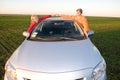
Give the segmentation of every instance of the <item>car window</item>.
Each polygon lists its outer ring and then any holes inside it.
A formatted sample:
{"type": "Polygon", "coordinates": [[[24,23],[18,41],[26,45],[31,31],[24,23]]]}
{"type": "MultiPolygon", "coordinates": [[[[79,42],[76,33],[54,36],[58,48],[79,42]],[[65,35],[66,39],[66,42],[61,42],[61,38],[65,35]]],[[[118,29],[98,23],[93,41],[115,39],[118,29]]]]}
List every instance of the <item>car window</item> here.
{"type": "Polygon", "coordinates": [[[83,32],[79,25],[75,22],[67,20],[65,21],[66,20],[60,21],[56,21],[56,20],[54,21],[44,21],[39,23],[32,32],[29,39],[31,40],[44,41],[69,41],[80,40],[85,39],[84,33],[83,32]]]}

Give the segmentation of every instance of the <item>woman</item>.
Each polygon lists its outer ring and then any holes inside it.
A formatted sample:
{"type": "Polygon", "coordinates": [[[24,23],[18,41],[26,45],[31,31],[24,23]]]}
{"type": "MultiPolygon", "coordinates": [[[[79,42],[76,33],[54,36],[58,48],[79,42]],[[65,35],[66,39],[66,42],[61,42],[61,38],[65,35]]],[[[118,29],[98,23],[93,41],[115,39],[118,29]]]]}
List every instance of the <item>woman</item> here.
{"type": "Polygon", "coordinates": [[[30,33],[33,29],[37,23],[47,18],[52,17],[52,15],[49,15],[43,16],[39,18],[37,17],[39,16],[33,15],[32,14],[31,19],[30,26],[28,27],[27,32],[30,33]]]}
{"type": "Polygon", "coordinates": [[[35,29],[35,25],[39,22],[47,18],[52,17],[52,15],[49,15],[43,16],[39,18],[37,17],[39,16],[33,15],[31,17],[30,25],[27,30],[27,33],[25,30],[23,33],[24,36],[29,37],[30,34],[33,29],[34,27],[35,29]]]}

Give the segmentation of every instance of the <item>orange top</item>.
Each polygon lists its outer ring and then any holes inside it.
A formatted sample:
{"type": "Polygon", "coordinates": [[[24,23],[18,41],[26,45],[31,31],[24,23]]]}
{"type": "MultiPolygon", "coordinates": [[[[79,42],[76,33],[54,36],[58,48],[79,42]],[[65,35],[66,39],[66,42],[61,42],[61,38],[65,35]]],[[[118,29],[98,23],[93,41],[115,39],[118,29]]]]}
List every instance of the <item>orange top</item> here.
{"type": "Polygon", "coordinates": [[[90,30],[88,24],[87,18],[85,16],[79,15],[74,16],[66,15],[61,15],[62,18],[71,19],[75,21],[81,26],[82,26],[85,31],[88,32],[90,30]]]}

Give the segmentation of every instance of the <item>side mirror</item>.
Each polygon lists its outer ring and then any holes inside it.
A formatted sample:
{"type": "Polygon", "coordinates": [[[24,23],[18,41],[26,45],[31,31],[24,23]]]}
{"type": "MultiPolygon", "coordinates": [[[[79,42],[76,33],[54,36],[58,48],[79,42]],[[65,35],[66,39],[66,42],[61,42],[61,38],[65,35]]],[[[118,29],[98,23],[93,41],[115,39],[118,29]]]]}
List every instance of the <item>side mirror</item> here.
{"type": "Polygon", "coordinates": [[[23,36],[28,37],[29,37],[30,33],[29,33],[25,31],[23,32],[23,36]]]}
{"type": "Polygon", "coordinates": [[[92,36],[94,33],[94,32],[95,31],[91,30],[89,31],[88,32],[88,37],[92,36]]]}

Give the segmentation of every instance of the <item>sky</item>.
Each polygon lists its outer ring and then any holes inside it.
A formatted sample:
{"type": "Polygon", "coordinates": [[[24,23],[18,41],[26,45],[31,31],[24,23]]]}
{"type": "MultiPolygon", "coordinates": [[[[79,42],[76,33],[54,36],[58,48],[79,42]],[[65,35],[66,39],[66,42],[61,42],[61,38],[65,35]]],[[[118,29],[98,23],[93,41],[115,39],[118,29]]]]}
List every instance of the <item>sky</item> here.
{"type": "Polygon", "coordinates": [[[64,14],[75,15],[76,13],[76,9],[81,8],[83,9],[83,15],[88,16],[98,16],[115,17],[120,17],[120,0],[0,0],[0,14],[40,14],[38,15],[43,14],[64,14]]]}

